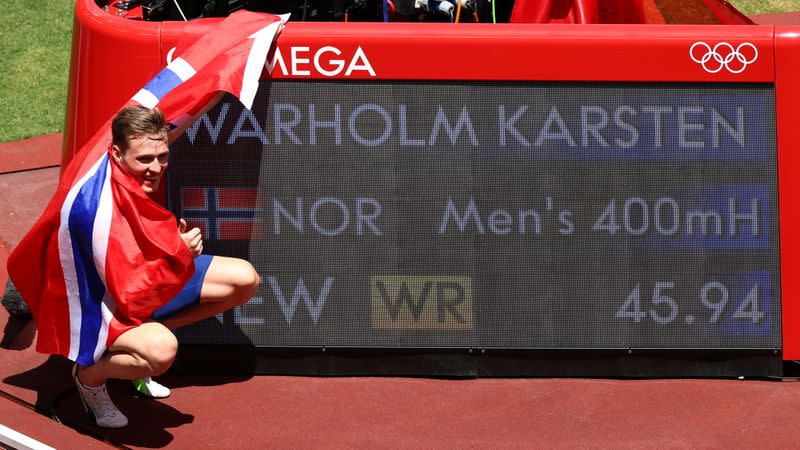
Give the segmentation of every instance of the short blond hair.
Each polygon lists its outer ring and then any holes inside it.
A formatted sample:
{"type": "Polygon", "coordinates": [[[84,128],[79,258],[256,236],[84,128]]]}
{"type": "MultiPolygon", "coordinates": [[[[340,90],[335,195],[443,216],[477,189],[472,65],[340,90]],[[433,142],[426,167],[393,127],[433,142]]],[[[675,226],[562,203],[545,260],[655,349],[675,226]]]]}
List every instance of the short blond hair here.
{"type": "Polygon", "coordinates": [[[163,136],[163,140],[167,138],[168,126],[163,113],[160,109],[156,108],[151,109],[143,106],[135,105],[125,107],[119,111],[113,120],[111,125],[112,133],[112,143],[123,151],[127,150],[129,146],[129,139],[139,137],[145,135],[156,135],[163,136]]]}

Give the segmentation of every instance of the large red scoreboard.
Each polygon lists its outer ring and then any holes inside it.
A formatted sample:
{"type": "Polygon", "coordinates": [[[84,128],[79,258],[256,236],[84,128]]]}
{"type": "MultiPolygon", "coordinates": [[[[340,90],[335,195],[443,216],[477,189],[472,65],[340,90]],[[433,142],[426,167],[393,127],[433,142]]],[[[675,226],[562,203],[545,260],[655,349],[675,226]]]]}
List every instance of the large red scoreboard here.
{"type": "MultiPolygon", "coordinates": [[[[178,333],[183,345],[231,358],[229,348],[244,346],[257,350],[256,369],[268,373],[373,373],[477,375],[780,375],[784,360],[800,359],[800,269],[792,256],[800,242],[791,232],[800,226],[795,200],[800,188],[793,175],[800,161],[795,152],[800,137],[795,106],[800,103],[800,28],[752,25],[355,23],[289,22],[271,54],[252,111],[227,96],[173,144],[168,182],[161,198],[174,213],[202,229],[207,252],[249,259],[262,276],[262,286],[249,304],[178,333]]],[[[212,20],[150,22],[125,18],[91,0],[77,1],[64,161],[121,105],[170,61],[177,40],[200,35],[212,20]]]]}

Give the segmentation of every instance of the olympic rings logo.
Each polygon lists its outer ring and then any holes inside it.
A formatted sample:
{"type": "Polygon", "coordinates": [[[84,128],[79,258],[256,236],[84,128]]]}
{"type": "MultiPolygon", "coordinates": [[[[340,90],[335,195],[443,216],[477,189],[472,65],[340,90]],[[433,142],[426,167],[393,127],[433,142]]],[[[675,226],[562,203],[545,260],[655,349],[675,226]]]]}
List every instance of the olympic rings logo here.
{"type": "Polygon", "coordinates": [[[715,73],[719,72],[724,68],[730,72],[735,74],[742,73],[748,65],[754,63],[758,57],[758,50],[754,44],[747,42],[741,44],[735,48],[730,44],[726,42],[721,42],[712,47],[708,44],[704,42],[697,42],[691,46],[689,53],[692,60],[697,63],[702,65],[705,70],[710,73],[715,73]]]}

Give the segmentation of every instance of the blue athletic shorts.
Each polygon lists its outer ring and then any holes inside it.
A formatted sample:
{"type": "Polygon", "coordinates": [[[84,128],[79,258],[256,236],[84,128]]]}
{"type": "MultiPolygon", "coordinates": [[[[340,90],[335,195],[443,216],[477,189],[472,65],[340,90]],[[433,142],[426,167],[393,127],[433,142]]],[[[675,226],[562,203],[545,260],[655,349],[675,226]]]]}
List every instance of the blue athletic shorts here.
{"type": "Polygon", "coordinates": [[[186,308],[190,307],[199,303],[202,285],[208,269],[213,258],[213,255],[200,255],[194,259],[195,271],[193,275],[183,288],[174,298],[154,312],[151,317],[157,321],[161,321],[174,315],[186,308]]]}

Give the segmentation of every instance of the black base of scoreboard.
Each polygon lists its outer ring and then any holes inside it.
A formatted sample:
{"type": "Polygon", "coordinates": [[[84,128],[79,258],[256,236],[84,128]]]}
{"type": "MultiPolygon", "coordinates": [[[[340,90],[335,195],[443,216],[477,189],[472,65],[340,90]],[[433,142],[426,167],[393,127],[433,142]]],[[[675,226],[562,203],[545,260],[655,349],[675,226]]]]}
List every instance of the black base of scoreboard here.
{"type": "Polygon", "coordinates": [[[229,375],[354,376],[410,376],[467,378],[484,377],[609,377],[634,378],[709,377],[780,377],[784,375],[784,364],[779,351],[758,349],[753,350],[709,349],[698,350],[628,349],[579,350],[575,349],[530,349],[520,350],[498,349],[400,349],[308,348],[269,348],[239,345],[183,345],[172,370],[177,373],[229,375]]]}

